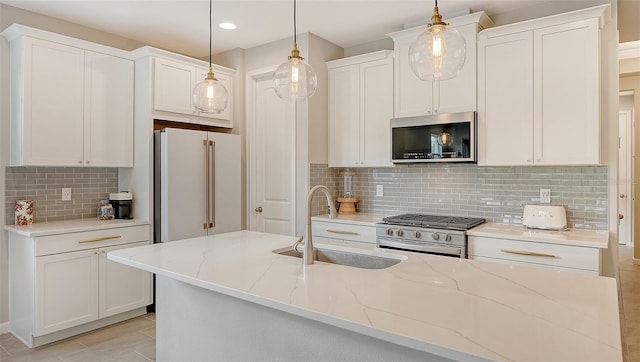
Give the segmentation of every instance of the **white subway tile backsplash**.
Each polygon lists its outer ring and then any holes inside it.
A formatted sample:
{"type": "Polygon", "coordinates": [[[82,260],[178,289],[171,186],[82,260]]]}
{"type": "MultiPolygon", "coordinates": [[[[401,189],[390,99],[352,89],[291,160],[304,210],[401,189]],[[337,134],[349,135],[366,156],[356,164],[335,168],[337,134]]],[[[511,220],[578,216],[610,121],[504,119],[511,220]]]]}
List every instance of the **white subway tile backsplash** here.
{"type": "MultiPolygon", "coordinates": [[[[539,202],[539,188],[551,188],[551,204],[566,205],[570,227],[575,227],[606,230],[608,226],[608,168],[604,166],[585,167],[581,166],[553,167],[480,167],[474,164],[416,164],[387,168],[354,168],[353,191],[358,200],[357,208],[359,212],[390,214],[407,212],[428,213],[463,216],[482,217],[494,222],[522,223],[521,216],[524,204],[539,202]],[[384,197],[376,196],[376,185],[384,185],[384,197]]],[[[342,192],[342,169],[329,169],[326,164],[311,164],[310,185],[325,184],[337,198],[342,192]]],[[[314,215],[327,213],[325,203],[318,198],[314,200],[312,211],[314,215]]]]}

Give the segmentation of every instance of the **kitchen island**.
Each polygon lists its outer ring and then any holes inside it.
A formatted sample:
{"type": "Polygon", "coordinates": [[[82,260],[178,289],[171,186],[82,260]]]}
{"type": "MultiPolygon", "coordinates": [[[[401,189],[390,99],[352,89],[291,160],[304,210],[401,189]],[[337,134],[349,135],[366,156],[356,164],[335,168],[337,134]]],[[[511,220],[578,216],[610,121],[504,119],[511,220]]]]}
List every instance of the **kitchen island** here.
{"type": "MultiPolygon", "coordinates": [[[[383,254],[404,261],[385,269],[371,270],[319,262],[305,267],[299,258],[275,254],[273,250],[291,245],[298,238],[246,231],[236,232],[110,252],[108,259],[156,273],[157,360],[450,360],[549,361],[622,361],[616,279],[577,274],[570,272],[538,269],[391,250],[361,250],[357,252],[383,254]]],[[[338,245],[327,248],[347,249],[338,245]]]]}

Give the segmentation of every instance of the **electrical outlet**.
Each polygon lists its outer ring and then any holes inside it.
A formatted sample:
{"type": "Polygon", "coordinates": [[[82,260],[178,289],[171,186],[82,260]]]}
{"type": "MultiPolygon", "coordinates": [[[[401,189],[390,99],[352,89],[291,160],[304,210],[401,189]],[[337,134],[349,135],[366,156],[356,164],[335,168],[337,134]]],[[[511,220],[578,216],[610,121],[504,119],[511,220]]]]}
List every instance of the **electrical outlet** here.
{"type": "Polygon", "coordinates": [[[382,197],[383,195],[383,185],[377,185],[376,190],[376,196],[378,196],[382,197]]]}
{"type": "Polygon", "coordinates": [[[62,188],[62,200],[71,200],[71,188],[62,188]]]}
{"type": "Polygon", "coordinates": [[[544,203],[549,204],[551,200],[551,190],[549,189],[540,189],[540,203],[544,203]]]}

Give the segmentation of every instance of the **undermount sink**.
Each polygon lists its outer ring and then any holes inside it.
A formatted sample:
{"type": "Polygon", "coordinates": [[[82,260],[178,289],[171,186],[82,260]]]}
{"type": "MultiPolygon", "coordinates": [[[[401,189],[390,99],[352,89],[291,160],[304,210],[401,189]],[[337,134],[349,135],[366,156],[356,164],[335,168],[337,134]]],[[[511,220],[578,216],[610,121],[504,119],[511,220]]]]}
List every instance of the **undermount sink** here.
{"type": "MultiPolygon", "coordinates": [[[[346,251],[322,248],[314,248],[315,260],[317,261],[336,264],[365,269],[384,269],[399,263],[404,260],[393,258],[346,251]]],[[[302,258],[303,253],[296,250],[290,246],[284,248],[273,250],[273,253],[300,258],[302,258]]]]}

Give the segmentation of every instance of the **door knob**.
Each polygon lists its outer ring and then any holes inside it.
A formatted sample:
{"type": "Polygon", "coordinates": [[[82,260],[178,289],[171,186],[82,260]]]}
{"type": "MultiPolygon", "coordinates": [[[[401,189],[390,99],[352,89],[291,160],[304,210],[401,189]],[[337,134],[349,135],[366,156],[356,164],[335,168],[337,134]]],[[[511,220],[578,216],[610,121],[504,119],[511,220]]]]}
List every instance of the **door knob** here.
{"type": "Polygon", "coordinates": [[[624,215],[623,214],[619,214],[619,216],[618,216],[620,220],[624,219],[624,215]]]}
{"type": "Polygon", "coordinates": [[[260,205],[259,207],[255,208],[255,212],[261,213],[263,210],[263,209],[260,205]]]}
{"type": "Polygon", "coordinates": [[[622,199],[626,197],[626,195],[625,194],[621,194],[618,196],[622,199]]]}

